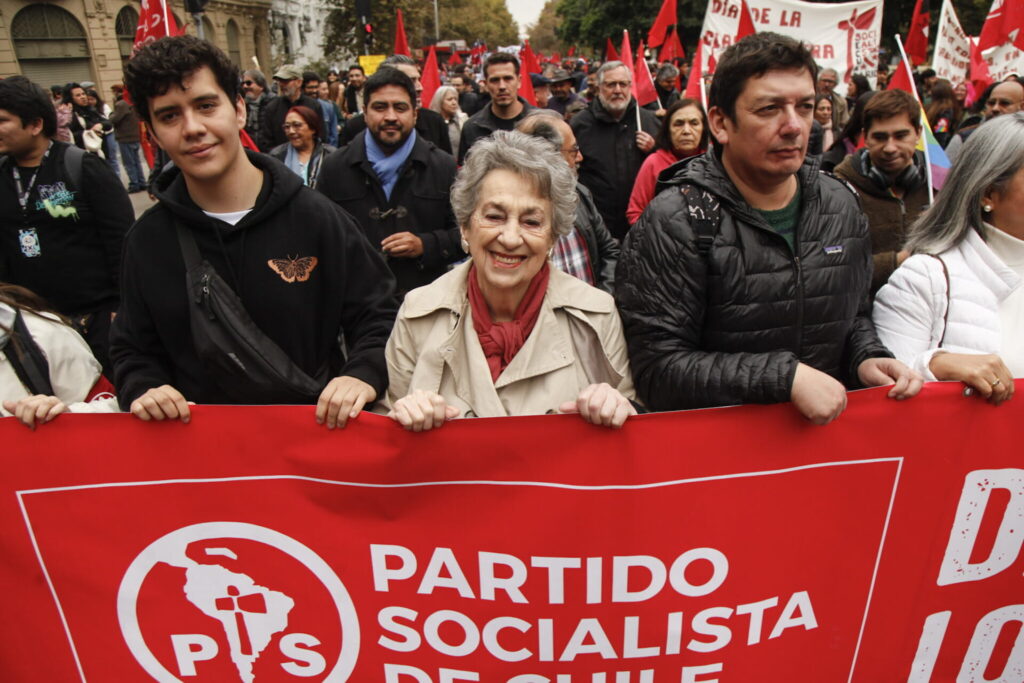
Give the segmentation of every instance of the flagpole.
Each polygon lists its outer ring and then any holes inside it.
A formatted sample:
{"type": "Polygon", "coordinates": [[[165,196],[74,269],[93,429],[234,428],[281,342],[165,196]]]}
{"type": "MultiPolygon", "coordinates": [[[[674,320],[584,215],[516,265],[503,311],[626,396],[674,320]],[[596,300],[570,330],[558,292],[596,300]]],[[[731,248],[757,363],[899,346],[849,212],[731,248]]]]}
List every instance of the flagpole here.
{"type": "Polygon", "coordinates": [[[166,0],[161,0],[161,4],[163,9],[163,15],[165,31],[165,36],[170,36],[170,32],[168,14],[168,9],[166,0]]]}
{"type": "MultiPolygon", "coordinates": [[[[899,34],[895,34],[895,39],[901,55],[901,58],[907,70],[913,96],[918,101],[920,110],[923,114],[923,106],[919,97],[913,75],[913,71],[899,34]]],[[[929,204],[934,203],[934,193],[932,172],[927,140],[926,135],[923,146],[926,175],[928,184],[928,192],[929,204]]],[[[925,117],[919,114],[920,124],[922,128],[926,125],[930,125],[925,117]]]]}

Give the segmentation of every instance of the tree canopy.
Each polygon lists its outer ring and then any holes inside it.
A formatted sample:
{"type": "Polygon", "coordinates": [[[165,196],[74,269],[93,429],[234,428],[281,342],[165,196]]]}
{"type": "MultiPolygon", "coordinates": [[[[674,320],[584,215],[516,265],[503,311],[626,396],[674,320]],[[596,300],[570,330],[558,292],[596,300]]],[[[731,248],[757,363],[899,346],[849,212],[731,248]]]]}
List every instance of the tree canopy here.
{"type": "MultiPolygon", "coordinates": [[[[518,28],[503,0],[438,0],[441,41],[463,39],[469,46],[479,40],[491,46],[518,44],[518,28]]],[[[396,10],[401,9],[407,37],[411,48],[424,47],[434,43],[435,33],[433,6],[432,2],[412,2],[408,0],[372,0],[373,47],[370,52],[378,54],[391,54],[395,27],[396,10]]],[[[363,54],[363,28],[356,13],[355,0],[331,0],[332,9],[325,19],[324,53],[328,60],[336,60],[348,55],[363,54]]]]}

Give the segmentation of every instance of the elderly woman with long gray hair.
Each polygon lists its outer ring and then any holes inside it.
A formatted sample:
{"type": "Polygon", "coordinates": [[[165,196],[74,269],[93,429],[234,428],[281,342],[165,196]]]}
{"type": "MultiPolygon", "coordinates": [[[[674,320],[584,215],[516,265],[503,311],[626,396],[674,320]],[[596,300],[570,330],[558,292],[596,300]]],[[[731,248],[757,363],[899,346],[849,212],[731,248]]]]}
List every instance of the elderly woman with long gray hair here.
{"type": "Polygon", "coordinates": [[[875,300],[874,319],[881,340],[896,356],[931,380],[959,381],[996,405],[1012,397],[1015,377],[1024,377],[1024,218],[1024,112],[997,117],[979,128],[964,144],[934,205],[911,227],[905,249],[912,254],[892,275],[875,300]]]}
{"type": "Polygon", "coordinates": [[[549,254],[556,240],[572,228],[577,199],[574,173],[548,141],[513,131],[498,131],[474,145],[453,186],[450,198],[469,260],[430,284],[407,293],[386,349],[389,385],[385,402],[390,416],[411,431],[435,428],[454,417],[487,417],[577,412],[590,423],[619,428],[634,413],[634,392],[620,319],[611,296],[549,265],[549,254]]]}

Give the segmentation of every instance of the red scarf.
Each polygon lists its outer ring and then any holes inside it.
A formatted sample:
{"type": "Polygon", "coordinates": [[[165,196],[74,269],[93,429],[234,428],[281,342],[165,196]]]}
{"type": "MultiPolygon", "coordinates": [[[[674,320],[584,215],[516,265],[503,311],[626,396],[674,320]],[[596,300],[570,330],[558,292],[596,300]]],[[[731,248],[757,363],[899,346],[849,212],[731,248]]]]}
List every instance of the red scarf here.
{"type": "Polygon", "coordinates": [[[549,281],[549,265],[546,261],[542,268],[532,279],[514,314],[514,319],[509,322],[493,322],[486,301],[478,283],[475,265],[470,266],[468,278],[468,294],[474,323],[474,327],[487,360],[493,381],[497,379],[522,347],[536,324],[549,281]]]}

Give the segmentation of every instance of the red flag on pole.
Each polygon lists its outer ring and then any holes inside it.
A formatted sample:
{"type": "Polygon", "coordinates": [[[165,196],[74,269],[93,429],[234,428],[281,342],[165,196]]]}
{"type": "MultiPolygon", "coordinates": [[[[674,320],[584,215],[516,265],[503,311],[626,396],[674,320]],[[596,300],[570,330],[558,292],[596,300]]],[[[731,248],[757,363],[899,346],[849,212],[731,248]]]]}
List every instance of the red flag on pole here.
{"type": "Polygon", "coordinates": [[[701,102],[703,106],[707,109],[706,95],[703,85],[703,40],[699,40],[694,56],[684,97],[696,100],[701,102]]]}
{"type": "Polygon", "coordinates": [[[420,107],[430,108],[429,107],[435,92],[441,86],[441,82],[435,46],[431,46],[424,64],[421,79],[422,89],[420,107]]]}
{"type": "Polygon", "coordinates": [[[620,57],[618,52],[615,47],[610,38],[606,39],[605,61],[619,61],[620,57]]]}
{"type": "Polygon", "coordinates": [[[928,38],[930,17],[927,0],[916,0],[910,27],[904,47],[914,66],[927,62],[928,38]]]}
{"type": "Polygon", "coordinates": [[[463,62],[457,50],[453,50],[448,60],[448,64],[462,64],[463,62]]]}
{"type": "Polygon", "coordinates": [[[677,31],[671,30],[659,53],[659,62],[671,61],[675,59],[685,59],[685,52],[678,35],[677,31]]]}
{"type": "Polygon", "coordinates": [[[970,72],[970,85],[974,87],[975,97],[980,97],[986,88],[991,84],[993,80],[990,74],[988,62],[984,59],[979,44],[980,42],[978,38],[971,37],[970,72]]]}
{"type": "Polygon", "coordinates": [[[396,22],[394,40],[393,54],[400,55],[411,56],[411,54],[404,26],[402,11],[399,8],[396,12],[396,22]]]}
{"type": "Polygon", "coordinates": [[[653,48],[662,45],[665,41],[671,27],[678,25],[677,14],[677,0],[663,0],[660,10],[649,32],[647,42],[649,47],[653,48]]]}
{"type": "Polygon", "coordinates": [[[524,41],[524,44],[520,51],[520,60],[521,64],[520,75],[520,83],[518,95],[524,99],[533,106],[537,106],[536,98],[531,79],[529,69],[533,66],[537,67],[535,73],[540,73],[540,68],[539,63],[530,46],[528,41],[524,41]]]}
{"type": "Polygon", "coordinates": [[[652,102],[658,101],[658,97],[653,78],[646,60],[644,57],[644,44],[642,40],[638,48],[636,60],[634,66],[633,94],[637,101],[639,106],[644,106],[652,102]]]}
{"type": "Polygon", "coordinates": [[[139,19],[132,50],[133,55],[147,44],[163,37],[180,35],[172,12],[167,7],[166,0],[150,0],[142,3],[139,19]]]}
{"type": "Polygon", "coordinates": [[[573,57],[575,54],[576,48],[575,44],[568,49],[567,53],[567,57],[573,57]]]}
{"type": "Polygon", "coordinates": [[[623,40],[621,50],[620,49],[621,60],[630,72],[632,79],[635,84],[635,77],[632,50],[630,44],[628,30],[623,30],[623,40]]]}
{"type": "Polygon", "coordinates": [[[756,33],[756,29],[753,20],[752,14],[746,0],[741,0],[741,7],[737,35],[736,33],[735,42],[738,42],[747,36],[756,33]]]}
{"type": "Polygon", "coordinates": [[[979,49],[983,52],[991,48],[1011,43],[1020,49],[1024,50],[1024,3],[1019,0],[994,0],[979,37],[979,49]]]}
{"type": "Polygon", "coordinates": [[[908,65],[906,61],[901,59],[896,71],[890,79],[886,89],[889,90],[902,90],[916,96],[916,89],[914,86],[912,76],[908,65]]]}

